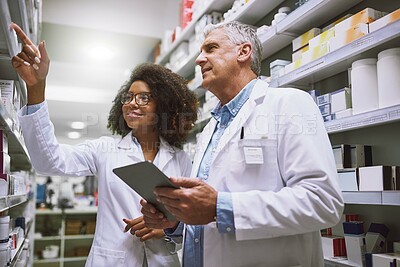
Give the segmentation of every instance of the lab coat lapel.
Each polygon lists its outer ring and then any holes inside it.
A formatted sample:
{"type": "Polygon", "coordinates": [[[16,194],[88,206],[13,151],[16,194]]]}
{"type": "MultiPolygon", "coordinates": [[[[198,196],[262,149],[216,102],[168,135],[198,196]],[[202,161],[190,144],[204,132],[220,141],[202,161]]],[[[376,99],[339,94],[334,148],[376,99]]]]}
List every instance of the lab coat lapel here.
{"type": "Polygon", "coordinates": [[[212,117],[209,123],[205,126],[203,130],[200,138],[198,141],[197,147],[194,159],[191,175],[191,177],[196,177],[198,172],[199,166],[210,140],[217,124],[217,121],[212,117]]]}
{"type": "Polygon", "coordinates": [[[121,151],[125,152],[128,157],[133,159],[134,162],[138,162],[142,161],[142,157],[140,157],[140,155],[142,152],[137,147],[133,145],[132,137],[132,133],[131,132],[126,135],[126,136],[122,138],[118,145],[118,147],[121,151]]]}
{"type": "Polygon", "coordinates": [[[169,145],[164,139],[160,137],[160,141],[159,156],[159,162],[158,167],[161,171],[165,171],[165,168],[168,162],[172,159],[175,152],[174,148],[169,145]]]}
{"type": "Polygon", "coordinates": [[[224,149],[228,142],[233,138],[239,138],[239,134],[238,134],[242,127],[251,116],[255,109],[255,107],[262,101],[257,101],[261,98],[265,96],[265,89],[268,85],[264,82],[258,80],[255,85],[249,98],[242,107],[239,112],[225,131],[220,140],[214,157],[214,161],[221,153],[227,152],[224,149]]]}

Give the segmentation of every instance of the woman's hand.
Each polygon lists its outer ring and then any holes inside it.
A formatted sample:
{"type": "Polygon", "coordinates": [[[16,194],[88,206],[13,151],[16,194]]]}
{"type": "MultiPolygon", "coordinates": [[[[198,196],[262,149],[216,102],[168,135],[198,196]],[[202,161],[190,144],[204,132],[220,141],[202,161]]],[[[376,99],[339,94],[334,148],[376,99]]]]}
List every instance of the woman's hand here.
{"type": "Polygon", "coordinates": [[[28,104],[35,104],[44,102],[46,78],[49,70],[50,60],[46,50],[44,41],[41,42],[38,47],[35,45],[17,24],[12,23],[11,26],[15,31],[18,37],[23,43],[22,51],[15,56],[12,57],[12,64],[21,78],[25,81],[28,91],[28,104]]]}
{"type": "Polygon", "coordinates": [[[164,230],[159,229],[147,228],[144,223],[143,218],[144,217],[139,217],[135,219],[123,219],[123,221],[127,224],[125,227],[125,232],[130,231],[131,234],[136,236],[139,237],[142,242],[153,238],[160,239],[166,236],[165,235],[163,231],[164,230]]]}

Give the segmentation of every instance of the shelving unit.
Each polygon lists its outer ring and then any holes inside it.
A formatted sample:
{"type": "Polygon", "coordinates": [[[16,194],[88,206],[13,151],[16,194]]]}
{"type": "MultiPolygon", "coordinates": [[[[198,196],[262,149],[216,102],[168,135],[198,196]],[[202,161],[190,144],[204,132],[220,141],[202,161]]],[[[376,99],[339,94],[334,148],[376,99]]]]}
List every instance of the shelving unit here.
{"type": "Polygon", "coordinates": [[[45,219],[47,226],[37,224],[35,232],[45,232],[52,235],[35,238],[35,255],[34,266],[42,266],[73,267],[84,266],[87,256],[72,256],[70,252],[81,247],[90,248],[92,242],[95,234],[86,234],[66,235],[67,225],[67,221],[72,219],[76,220],[91,221],[95,221],[97,211],[97,207],[86,207],[88,208],[70,209],[62,210],[58,209],[52,210],[36,210],[37,221],[45,219]],[[56,258],[49,259],[45,259],[40,256],[41,252],[47,245],[55,245],[59,246],[59,253],[56,258]]]}
{"type": "Polygon", "coordinates": [[[397,21],[382,28],[374,32],[368,34],[341,48],[311,62],[283,76],[279,77],[277,82],[279,87],[288,86],[296,86],[297,84],[308,85],[318,82],[346,70],[351,67],[351,63],[359,59],[370,57],[376,57],[379,52],[391,47],[395,47],[400,41],[400,21],[397,21]]]}
{"type": "MultiPolygon", "coordinates": [[[[400,21],[397,21],[350,43],[270,82],[271,87],[296,87],[302,89],[313,89],[320,90],[325,93],[333,91],[348,85],[348,70],[353,62],[359,59],[371,57],[377,57],[378,53],[384,50],[400,46],[400,21]]],[[[372,0],[309,0],[267,31],[259,36],[263,47],[262,60],[267,64],[276,58],[289,59],[291,50],[292,40],[314,27],[323,27],[343,16],[350,13],[354,14],[368,7],[383,11],[390,12],[400,8],[400,2],[392,0],[379,3],[372,0]]],[[[400,130],[400,104],[340,119],[329,121],[325,123],[332,145],[347,143],[354,144],[367,144],[373,146],[373,165],[400,165],[400,144],[398,134],[400,130]]],[[[358,213],[365,222],[366,228],[370,222],[384,222],[391,229],[389,241],[400,239],[400,228],[398,224],[400,211],[400,191],[384,191],[382,192],[343,192],[344,199],[346,204],[345,212],[358,213]],[[370,209],[385,210],[385,212],[370,212],[370,209]]],[[[282,1],[278,0],[274,1],[251,0],[227,20],[236,20],[259,27],[270,23],[274,14],[280,6],[288,6],[293,7],[294,1],[286,0],[282,1]]],[[[189,56],[184,64],[174,71],[187,78],[194,76],[195,60],[200,52],[196,52],[189,56]]],[[[191,27],[178,39],[167,53],[163,55],[157,63],[166,64],[172,52],[182,40],[188,40],[195,31],[191,27]]],[[[334,267],[352,266],[347,260],[338,258],[326,260],[326,266],[334,267]]],[[[192,136],[201,131],[209,120],[200,118],[191,133],[192,136]]],[[[229,9],[233,1],[225,1],[225,10],[229,9]]],[[[193,28],[198,16],[189,24],[193,28]]],[[[203,14],[212,10],[208,8],[203,14]]]]}
{"type": "MultiPolygon", "coordinates": [[[[0,197],[0,215],[8,215],[12,218],[21,217],[25,217],[25,234],[22,240],[20,240],[14,256],[11,260],[11,266],[20,266],[20,260],[22,253],[29,241],[33,239],[32,233],[35,226],[34,216],[35,202],[35,194],[33,190],[35,187],[34,175],[32,171],[32,166],[22,137],[19,131],[15,126],[14,119],[6,110],[1,100],[0,107],[0,127],[7,136],[8,144],[8,153],[11,159],[11,164],[10,168],[12,172],[25,171],[23,174],[29,178],[30,191],[20,195],[11,195],[0,197]]],[[[34,5],[33,0],[0,0],[0,79],[5,80],[13,80],[15,85],[21,96],[22,105],[26,103],[26,86],[12,66],[11,58],[19,52],[20,46],[15,34],[10,28],[11,21],[15,22],[21,26],[22,28],[30,37],[37,36],[38,25],[33,24],[32,13],[38,10],[33,8],[34,5]],[[30,13],[26,4],[33,4],[30,13]]],[[[32,257],[29,252],[33,250],[30,244],[25,266],[32,266],[32,257]]],[[[35,2],[40,7],[40,0],[35,2]]]]}
{"type": "Polygon", "coordinates": [[[192,20],[185,28],[181,33],[179,37],[175,40],[171,47],[168,50],[161,54],[156,63],[159,64],[164,64],[168,61],[171,54],[178,46],[178,45],[184,41],[187,41],[194,33],[195,27],[195,23],[205,14],[209,12],[223,10],[227,10],[231,5],[232,7],[233,0],[210,0],[207,6],[195,17],[192,20]]]}

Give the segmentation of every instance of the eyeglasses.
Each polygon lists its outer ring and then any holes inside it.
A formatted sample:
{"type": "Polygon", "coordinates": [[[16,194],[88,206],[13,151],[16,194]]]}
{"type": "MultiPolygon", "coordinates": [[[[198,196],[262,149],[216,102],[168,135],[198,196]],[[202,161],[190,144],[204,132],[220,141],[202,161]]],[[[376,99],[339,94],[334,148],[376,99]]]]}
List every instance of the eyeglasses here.
{"type": "Polygon", "coordinates": [[[132,92],[127,92],[121,96],[121,103],[124,105],[131,103],[133,99],[135,99],[135,103],[139,106],[144,106],[148,104],[152,96],[151,93],[143,92],[135,94],[131,93],[132,92]]]}

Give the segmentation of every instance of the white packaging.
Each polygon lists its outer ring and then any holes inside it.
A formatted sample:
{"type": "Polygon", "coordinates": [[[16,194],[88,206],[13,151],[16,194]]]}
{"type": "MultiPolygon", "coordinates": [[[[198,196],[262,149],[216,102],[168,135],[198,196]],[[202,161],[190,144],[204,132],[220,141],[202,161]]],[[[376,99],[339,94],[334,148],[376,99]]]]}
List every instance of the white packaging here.
{"type": "Polygon", "coordinates": [[[353,115],[352,108],[351,108],[349,109],[348,109],[336,112],[335,115],[335,119],[340,119],[351,116],[353,115]]]}
{"type": "Polygon", "coordinates": [[[398,253],[384,253],[382,254],[372,254],[372,266],[378,266],[376,267],[385,266],[395,266],[397,265],[393,265],[393,261],[400,262],[400,254],[398,253]]]}
{"type": "Polygon", "coordinates": [[[7,240],[8,240],[9,236],[10,220],[10,216],[4,216],[0,217],[0,241],[7,240]]]}
{"type": "Polygon", "coordinates": [[[395,105],[400,104],[400,47],[396,48],[388,49],[383,51],[378,54],[377,68],[378,86],[379,104],[379,108],[382,108],[395,105]]]}
{"type": "Polygon", "coordinates": [[[338,180],[341,191],[358,191],[358,185],[357,181],[356,172],[354,171],[345,171],[343,172],[338,172],[338,180]]]}
{"type": "Polygon", "coordinates": [[[351,108],[351,96],[350,89],[346,87],[344,88],[331,93],[331,113],[334,114],[339,111],[345,110],[351,108]]]}
{"type": "Polygon", "coordinates": [[[366,58],[368,59],[363,59],[353,62],[352,66],[351,77],[352,85],[351,94],[353,114],[354,115],[373,110],[378,109],[379,105],[378,96],[377,66],[377,59],[373,58],[366,58]]]}
{"type": "Polygon", "coordinates": [[[357,170],[359,170],[359,191],[378,191],[391,190],[392,180],[391,174],[392,170],[390,166],[371,166],[369,167],[361,167],[357,170]]]}
{"type": "Polygon", "coordinates": [[[345,241],[348,260],[350,264],[355,264],[355,266],[365,266],[365,254],[366,252],[365,239],[364,235],[354,236],[349,235],[345,235],[345,241]]]}
{"type": "Polygon", "coordinates": [[[9,249],[8,242],[0,242],[0,266],[2,267],[6,267],[10,257],[9,256],[9,249]]]}
{"type": "Polygon", "coordinates": [[[400,253],[400,242],[393,242],[393,251],[396,253],[400,253]]]}

